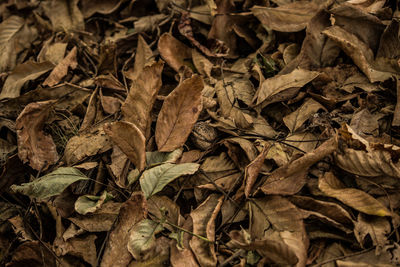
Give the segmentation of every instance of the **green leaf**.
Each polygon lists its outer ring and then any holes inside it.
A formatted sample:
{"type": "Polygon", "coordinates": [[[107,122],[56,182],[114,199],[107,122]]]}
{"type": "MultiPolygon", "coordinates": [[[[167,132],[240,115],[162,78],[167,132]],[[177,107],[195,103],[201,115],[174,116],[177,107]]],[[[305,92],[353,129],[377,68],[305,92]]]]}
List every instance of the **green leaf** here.
{"type": "Polygon", "coordinates": [[[175,163],[181,156],[183,152],[184,151],[180,148],[177,149],[171,152],[161,152],[157,151],[153,152],[146,152],[146,162],[148,166],[157,165],[163,163],[175,163]]]}
{"type": "Polygon", "coordinates": [[[141,260],[142,255],[144,255],[146,251],[148,251],[154,247],[156,239],[155,240],[155,235],[163,230],[163,226],[158,223],[148,219],[144,219],[139,222],[131,229],[128,244],[127,243],[128,250],[136,260],[141,260]]]}
{"type": "Polygon", "coordinates": [[[87,177],[77,169],[72,167],[61,167],[56,170],[29,183],[24,183],[20,185],[12,185],[11,188],[14,191],[32,197],[40,199],[44,199],[50,197],[58,195],[64,191],[68,186],[75,182],[82,180],[88,180],[89,178],[87,177]]]}
{"type": "Polygon", "coordinates": [[[113,198],[113,195],[108,193],[104,191],[101,196],[87,195],[80,196],[76,201],[75,204],[75,210],[80,214],[84,215],[88,213],[92,213],[101,208],[101,206],[109,200],[113,198]]]}
{"type": "Polygon", "coordinates": [[[145,197],[148,198],[153,195],[159,192],[169,183],[181,176],[186,175],[194,174],[198,169],[200,165],[195,163],[190,163],[176,164],[167,163],[157,166],[145,171],[144,172],[140,179],[141,188],[144,193],[145,197]]]}

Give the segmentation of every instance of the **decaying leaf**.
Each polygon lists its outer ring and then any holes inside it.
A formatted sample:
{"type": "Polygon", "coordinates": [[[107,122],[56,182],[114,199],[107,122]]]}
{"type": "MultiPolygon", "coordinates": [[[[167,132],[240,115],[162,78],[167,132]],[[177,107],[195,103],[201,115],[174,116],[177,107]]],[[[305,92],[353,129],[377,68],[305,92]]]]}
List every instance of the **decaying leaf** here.
{"type": "Polygon", "coordinates": [[[143,134],[139,128],[135,124],[127,122],[121,121],[104,125],[104,131],[110,136],[113,141],[128,157],[135,165],[141,172],[144,169],[146,164],[145,153],[145,138],[143,134]]]}
{"type": "Polygon", "coordinates": [[[360,190],[351,188],[346,188],[332,173],[328,172],[324,176],[319,178],[319,188],[327,195],[336,198],[349,206],[366,214],[380,216],[390,216],[391,212],[377,200],[368,194],[360,190]]]}
{"type": "Polygon", "coordinates": [[[202,109],[202,105],[201,92],[203,88],[203,81],[201,76],[195,75],[193,77],[185,80],[168,95],[164,101],[163,105],[157,120],[155,135],[156,140],[159,151],[164,152],[168,152],[180,147],[185,143],[202,109]]]}
{"type": "Polygon", "coordinates": [[[16,124],[19,151],[18,152],[20,159],[24,162],[29,162],[31,167],[37,170],[42,170],[57,162],[59,157],[53,140],[51,136],[44,133],[43,129],[44,125],[53,107],[54,101],[45,101],[43,102],[31,103],[23,110],[17,119],[16,124]]]}

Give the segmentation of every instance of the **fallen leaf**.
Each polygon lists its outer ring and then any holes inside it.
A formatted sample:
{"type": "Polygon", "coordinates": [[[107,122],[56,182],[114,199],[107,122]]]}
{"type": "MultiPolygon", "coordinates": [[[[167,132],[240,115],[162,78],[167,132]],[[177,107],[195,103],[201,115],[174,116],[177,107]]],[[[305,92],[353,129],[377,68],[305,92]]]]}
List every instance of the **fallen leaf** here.
{"type": "Polygon", "coordinates": [[[146,200],[141,193],[135,192],[131,196],[122,206],[119,213],[118,218],[118,222],[115,227],[110,233],[108,240],[106,244],[103,257],[100,266],[119,266],[117,267],[127,266],[132,259],[132,256],[128,250],[129,235],[127,234],[132,228],[136,224],[146,218],[147,214],[146,200]]]}
{"type": "Polygon", "coordinates": [[[297,69],[288,74],[278,75],[273,77],[265,80],[262,84],[254,97],[254,101],[256,105],[261,105],[264,107],[270,104],[277,102],[286,100],[292,97],[297,94],[300,89],[306,84],[310,82],[316,78],[320,73],[313,71],[309,71],[301,69],[297,69]]]}
{"type": "Polygon", "coordinates": [[[181,67],[186,65],[190,67],[189,60],[191,60],[191,49],[176,39],[169,33],[164,33],[160,38],[158,44],[158,48],[163,59],[177,72],[178,72],[181,67]]]}
{"type": "Polygon", "coordinates": [[[391,212],[377,200],[368,194],[360,190],[353,188],[346,188],[331,172],[327,172],[323,177],[319,177],[319,182],[318,186],[322,192],[323,192],[328,196],[334,197],[349,206],[357,210],[366,214],[380,216],[391,216],[391,212]]]}
{"type": "MultiPolygon", "coordinates": [[[[285,32],[295,32],[303,30],[311,19],[317,12],[321,8],[320,4],[315,1],[308,1],[304,2],[295,2],[284,5],[277,7],[269,7],[255,6],[251,9],[253,14],[260,20],[262,24],[269,28],[273,30],[285,32]]],[[[328,6],[325,2],[323,6],[328,6]]]]}
{"type": "Polygon", "coordinates": [[[11,16],[6,19],[4,19],[0,25],[0,53],[1,57],[0,62],[0,73],[10,69],[14,68],[17,54],[14,48],[13,42],[17,34],[23,26],[25,22],[24,19],[18,16],[11,16]]]}
{"type": "Polygon", "coordinates": [[[178,164],[164,163],[164,164],[157,166],[145,171],[140,178],[140,182],[141,188],[144,193],[145,197],[148,198],[155,194],[159,192],[168,184],[180,176],[194,174],[198,169],[201,165],[194,163],[186,163],[178,164]]]}
{"type": "Polygon", "coordinates": [[[77,50],[76,46],[71,49],[71,50],[65,58],[58,63],[43,83],[44,86],[49,86],[51,87],[55,85],[60,82],[62,78],[66,76],[68,71],[68,68],[73,69],[77,68],[77,50]]]}
{"type": "Polygon", "coordinates": [[[37,79],[39,77],[53,68],[54,66],[52,63],[48,62],[37,63],[32,61],[28,61],[24,63],[17,66],[7,78],[3,86],[2,90],[0,94],[0,99],[11,98],[15,98],[19,96],[21,89],[26,82],[37,79]]]}
{"type": "Polygon", "coordinates": [[[200,264],[200,266],[214,266],[217,264],[217,260],[215,248],[213,241],[215,240],[215,221],[223,202],[223,197],[222,197],[215,194],[211,195],[202,203],[194,210],[190,214],[193,221],[193,233],[207,238],[211,242],[207,242],[194,236],[192,238],[189,242],[191,248],[197,260],[200,264]]]}
{"type": "Polygon", "coordinates": [[[54,101],[46,101],[42,102],[38,102],[27,105],[18,117],[16,121],[16,126],[18,142],[18,154],[23,163],[28,162],[31,167],[39,171],[47,169],[51,165],[56,163],[59,158],[53,139],[50,135],[46,135],[43,129],[45,123],[50,112],[53,107],[54,101]]]}
{"type": "Polygon", "coordinates": [[[19,186],[15,185],[11,186],[11,189],[34,198],[43,199],[58,195],[62,193],[68,186],[75,182],[83,180],[88,180],[89,178],[75,168],[71,167],[61,167],[56,170],[29,183],[25,183],[19,186]]]}
{"type": "Polygon", "coordinates": [[[162,152],[168,152],[180,147],[185,143],[202,109],[201,92],[203,88],[203,81],[201,77],[195,74],[193,77],[185,80],[174,89],[165,99],[161,110],[158,116],[156,125],[155,136],[158,149],[162,152]]]}
{"type": "Polygon", "coordinates": [[[104,131],[110,136],[113,141],[128,157],[135,166],[141,171],[145,168],[146,164],[145,157],[145,138],[139,128],[134,124],[129,122],[119,121],[120,122],[115,122],[104,125],[104,131]]]}
{"type": "Polygon", "coordinates": [[[162,231],[163,227],[161,224],[148,219],[144,219],[136,224],[130,231],[128,245],[128,250],[136,260],[142,261],[146,256],[150,250],[154,249],[156,244],[156,240],[155,235],[162,231]]]}
{"type": "Polygon", "coordinates": [[[137,79],[133,81],[128,95],[124,103],[121,108],[122,113],[124,116],[126,121],[134,124],[141,130],[143,135],[148,138],[150,134],[151,112],[159,90],[160,90],[162,84],[161,75],[163,68],[163,62],[159,62],[144,68],[138,75],[137,79]]]}

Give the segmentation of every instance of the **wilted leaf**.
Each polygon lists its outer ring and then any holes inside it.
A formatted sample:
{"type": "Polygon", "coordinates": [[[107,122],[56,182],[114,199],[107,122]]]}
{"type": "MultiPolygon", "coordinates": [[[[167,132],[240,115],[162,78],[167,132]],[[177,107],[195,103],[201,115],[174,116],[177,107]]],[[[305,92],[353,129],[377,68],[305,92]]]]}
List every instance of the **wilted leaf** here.
{"type": "MultiPolygon", "coordinates": [[[[133,70],[129,70],[125,72],[125,74],[129,79],[134,80],[138,79],[140,74],[146,66],[150,66],[154,64],[155,62],[152,50],[151,49],[141,35],[139,35],[137,48],[134,65],[133,70]]],[[[143,84],[147,86],[147,83],[143,84]]]]}
{"type": "Polygon", "coordinates": [[[18,155],[23,162],[29,162],[29,164],[33,169],[42,170],[47,168],[58,161],[58,154],[56,150],[56,146],[51,136],[44,133],[43,128],[49,114],[53,107],[54,101],[46,101],[42,102],[32,103],[26,106],[19,116],[16,121],[16,126],[18,142],[18,155]]]}
{"type": "Polygon", "coordinates": [[[301,69],[297,69],[288,74],[275,76],[264,81],[257,92],[255,96],[255,104],[258,105],[262,104],[263,107],[276,102],[286,100],[296,95],[300,88],[314,79],[320,74],[314,71],[309,71],[301,69]]]}
{"type": "Polygon", "coordinates": [[[84,134],[75,136],[70,139],[67,144],[65,148],[65,153],[64,153],[67,164],[71,165],[76,163],[87,157],[95,155],[99,153],[102,153],[112,148],[112,144],[107,135],[102,128],[98,128],[100,129],[95,130],[91,133],[84,134]]]}
{"type": "Polygon", "coordinates": [[[211,241],[211,242],[208,242],[197,237],[192,237],[189,243],[192,250],[197,259],[201,266],[214,266],[217,264],[217,260],[214,243],[210,243],[216,239],[215,238],[215,221],[217,216],[220,211],[223,201],[223,197],[214,194],[211,195],[202,203],[194,210],[190,214],[193,221],[193,233],[204,237],[211,241]]]}
{"type": "Polygon", "coordinates": [[[307,24],[316,13],[321,7],[317,1],[306,1],[302,2],[295,2],[277,7],[272,8],[268,7],[254,6],[252,9],[252,13],[260,20],[262,24],[271,29],[276,31],[289,32],[296,32],[304,29],[307,25],[307,24]]]}
{"type": "Polygon", "coordinates": [[[358,242],[363,246],[365,242],[368,235],[372,240],[373,244],[376,248],[377,253],[379,254],[384,246],[389,243],[388,236],[391,231],[391,226],[387,218],[381,217],[374,217],[372,218],[360,213],[354,228],[354,234],[358,242]]]}
{"type": "Polygon", "coordinates": [[[166,163],[161,165],[157,166],[145,171],[140,178],[140,184],[146,198],[148,198],[153,195],[159,192],[168,184],[180,176],[194,174],[198,169],[201,165],[194,163],[188,163],[176,164],[166,163]]]}
{"type": "Polygon", "coordinates": [[[317,111],[324,108],[321,104],[311,98],[305,100],[303,104],[295,111],[284,117],[283,120],[285,124],[292,133],[299,129],[303,124],[306,120],[310,119],[317,111]]]}
{"type": "Polygon", "coordinates": [[[68,1],[66,0],[55,0],[53,1],[45,2],[43,6],[44,6],[44,10],[47,16],[50,20],[54,31],[63,31],[67,32],[84,30],[84,21],[83,16],[79,8],[78,9],[78,4],[79,0],[68,1]]]}
{"type": "Polygon", "coordinates": [[[140,130],[145,137],[149,137],[150,133],[151,116],[151,112],[159,90],[162,86],[161,75],[163,68],[163,62],[159,62],[144,68],[138,75],[137,79],[133,81],[128,95],[121,109],[126,121],[135,124],[140,130]]]}
{"type": "Polygon", "coordinates": [[[37,63],[32,61],[28,61],[24,63],[17,66],[7,78],[3,86],[2,90],[0,94],[0,99],[9,98],[15,98],[19,96],[22,87],[27,81],[34,80],[50,70],[55,66],[52,63],[48,62],[37,63]]]}
{"type": "Polygon", "coordinates": [[[83,180],[88,180],[89,178],[75,168],[71,167],[61,167],[56,170],[29,183],[25,183],[19,186],[15,185],[11,186],[11,189],[15,191],[29,196],[35,198],[43,199],[61,194],[68,186],[75,182],[83,180]]]}
{"type": "Polygon", "coordinates": [[[51,87],[55,85],[60,82],[61,79],[66,76],[69,68],[74,70],[77,66],[77,49],[78,48],[74,47],[72,49],[64,59],[60,61],[43,83],[44,86],[49,86],[51,87]]]}
{"type": "Polygon", "coordinates": [[[347,31],[340,27],[336,26],[333,26],[322,32],[337,43],[345,53],[349,56],[365,75],[369,78],[370,82],[384,81],[395,75],[398,75],[399,70],[388,63],[384,63],[376,62],[373,52],[370,47],[361,40],[355,35],[347,31]]]}
{"type": "Polygon", "coordinates": [[[347,188],[335,177],[333,173],[327,172],[325,175],[319,178],[319,189],[327,195],[335,198],[339,200],[349,206],[357,210],[370,215],[383,216],[390,216],[391,212],[377,200],[368,194],[360,190],[353,188],[347,188]]]}
{"type": "Polygon", "coordinates": [[[110,136],[113,141],[128,157],[135,165],[140,171],[144,169],[146,164],[145,157],[145,138],[139,128],[134,124],[129,122],[119,121],[120,122],[115,122],[104,125],[104,131],[110,136]]]}
{"type": "Polygon", "coordinates": [[[164,33],[160,38],[158,44],[158,48],[163,59],[164,59],[177,73],[181,67],[186,65],[190,67],[191,55],[191,49],[176,39],[169,33],[164,33]]]}
{"type": "Polygon", "coordinates": [[[105,191],[99,196],[87,195],[81,196],[76,200],[75,205],[75,210],[80,214],[84,215],[88,213],[92,213],[99,209],[100,209],[103,204],[104,203],[113,198],[113,195],[110,194],[105,191]]]}
{"type": "Polygon", "coordinates": [[[123,204],[120,210],[118,217],[118,222],[115,227],[111,232],[105,248],[103,257],[100,265],[105,267],[110,266],[114,266],[123,267],[127,266],[132,259],[132,255],[128,251],[129,234],[128,234],[134,225],[146,218],[147,214],[146,202],[145,199],[141,193],[136,192],[132,194],[130,198],[123,204]]]}
{"type": "Polygon", "coordinates": [[[11,16],[6,19],[4,19],[0,25],[0,72],[3,72],[15,66],[16,53],[13,40],[18,32],[23,26],[25,22],[21,17],[15,16],[11,16]]]}
{"type": "Polygon", "coordinates": [[[128,245],[128,249],[129,251],[135,259],[140,261],[143,257],[149,250],[153,249],[156,243],[155,235],[163,230],[163,226],[161,224],[148,219],[144,219],[136,224],[130,231],[128,245]]]}
{"type": "Polygon", "coordinates": [[[164,101],[162,108],[158,116],[156,127],[155,136],[158,149],[162,152],[168,152],[180,147],[185,143],[202,109],[201,92],[203,88],[203,81],[201,77],[195,74],[193,77],[185,80],[168,95],[164,101]]]}

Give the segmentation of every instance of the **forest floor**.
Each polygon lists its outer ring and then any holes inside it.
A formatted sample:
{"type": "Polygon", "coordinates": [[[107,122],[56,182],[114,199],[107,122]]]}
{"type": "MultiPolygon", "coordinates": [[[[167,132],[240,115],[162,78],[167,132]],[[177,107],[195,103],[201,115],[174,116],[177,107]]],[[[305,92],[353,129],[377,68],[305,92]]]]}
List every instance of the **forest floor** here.
{"type": "Polygon", "coordinates": [[[400,266],[400,161],[400,43],[398,2],[383,0],[319,0],[303,1],[277,0],[158,0],[146,1],[112,0],[93,1],[89,0],[8,0],[0,4],[0,266],[177,266],[400,266]]]}

